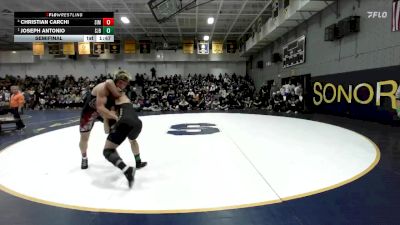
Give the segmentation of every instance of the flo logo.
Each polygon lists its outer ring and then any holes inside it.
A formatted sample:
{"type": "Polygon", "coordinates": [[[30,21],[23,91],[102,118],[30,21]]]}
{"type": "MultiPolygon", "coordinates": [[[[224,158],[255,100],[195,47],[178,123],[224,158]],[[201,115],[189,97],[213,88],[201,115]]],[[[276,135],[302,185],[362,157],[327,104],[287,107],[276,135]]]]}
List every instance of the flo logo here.
{"type": "Polygon", "coordinates": [[[212,134],[220,132],[219,128],[214,127],[216,126],[215,124],[203,123],[191,123],[189,124],[180,124],[171,126],[171,130],[167,132],[168,134],[177,135],[205,135],[212,134]]]}
{"type": "Polygon", "coordinates": [[[384,12],[368,11],[367,14],[368,14],[368,18],[373,18],[384,19],[388,17],[388,13],[384,11],[384,12]]]}

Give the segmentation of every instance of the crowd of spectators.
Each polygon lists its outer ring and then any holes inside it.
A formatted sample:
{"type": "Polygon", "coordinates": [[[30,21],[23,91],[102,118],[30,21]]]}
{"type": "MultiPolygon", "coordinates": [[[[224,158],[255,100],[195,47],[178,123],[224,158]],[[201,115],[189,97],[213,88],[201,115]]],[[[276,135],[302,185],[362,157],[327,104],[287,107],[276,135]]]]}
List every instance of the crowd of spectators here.
{"type": "MultiPolygon", "coordinates": [[[[159,77],[137,74],[126,90],[128,96],[138,111],[174,111],[207,110],[252,109],[264,109],[279,112],[297,112],[302,110],[302,88],[300,84],[295,85],[290,82],[280,87],[274,84],[270,86],[264,85],[257,92],[251,78],[247,74],[246,76],[222,74],[215,76],[211,74],[204,75],[200,74],[189,74],[185,77],[176,74],[159,77]]],[[[81,77],[77,78],[71,75],[66,76],[61,80],[57,75],[39,76],[35,77],[29,76],[24,77],[7,75],[0,80],[0,106],[6,104],[10,97],[9,86],[18,85],[23,93],[26,101],[25,108],[36,109],[69,108],[78,108],[82,106],[85,97],[95,85],[107,79],[111,78],[111,74],[97,76],[92,79],[81,77]]]]}

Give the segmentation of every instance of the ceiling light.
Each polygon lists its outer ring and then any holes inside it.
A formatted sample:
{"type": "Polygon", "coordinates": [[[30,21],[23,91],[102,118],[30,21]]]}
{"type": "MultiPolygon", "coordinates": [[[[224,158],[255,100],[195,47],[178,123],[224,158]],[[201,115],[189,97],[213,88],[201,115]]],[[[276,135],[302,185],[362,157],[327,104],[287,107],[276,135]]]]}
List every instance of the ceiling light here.
{"type": "Polygon", "coordinates": [[[12,51],[13,54],[17,53],[15,52],[17,51],[12,51]]]}
{"type": "Polygon", "coordinates": [[[130,22],[130,21],[127,17],[123,16],[122,18],[121,16],[121,21],[125,24],[129,24],[130,22]]]}
{"type": "Polygon", "coordinates": [[[208,41],[209,40],[209,36],[207,35],[205,35],[203,39],[204,41],[208,41]]]}
{"type": "Polygon", "coordinates": [[[213,17],[209,17],[207,21],[207,23],[211,25],[212,24],[214,23],[214,18],[213,17]]]}

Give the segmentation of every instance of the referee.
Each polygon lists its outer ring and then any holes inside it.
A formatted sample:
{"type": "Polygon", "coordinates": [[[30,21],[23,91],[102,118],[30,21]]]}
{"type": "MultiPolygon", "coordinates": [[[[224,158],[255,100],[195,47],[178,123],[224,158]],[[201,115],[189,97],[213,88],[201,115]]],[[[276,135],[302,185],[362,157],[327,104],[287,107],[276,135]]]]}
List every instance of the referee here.
{"type": "Polygon", "coordinates": [[[10,100],[10,111],[13,115],[16,120],[16,125],[18,130],[24,129],[25,127],[24,123],[23,123],[19,113],[22,109],[24,104],[24,98],[23,94],[19,91],[19,87],[17,86],[11,86],[11,92],[12,94],[10,100]]]}

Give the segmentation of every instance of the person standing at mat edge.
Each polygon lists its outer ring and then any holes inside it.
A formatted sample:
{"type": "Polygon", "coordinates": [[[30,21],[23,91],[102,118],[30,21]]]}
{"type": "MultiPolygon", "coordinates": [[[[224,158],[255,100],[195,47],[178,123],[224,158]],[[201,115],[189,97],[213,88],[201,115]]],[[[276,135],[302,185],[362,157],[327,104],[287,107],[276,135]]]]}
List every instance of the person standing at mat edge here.
{"type": "Polygon", "coordinates": [[[10,111],[13,115],[15,120],[16,119],[17,120],[16,125],[18,130],[24,129],[26,127],[25,126],[20,116],[20,113],[24,105],[25,100],[23,95],[20,91],[18,86],[11,86],[11,92],[12,94],[10,100],[10,111]]]}

